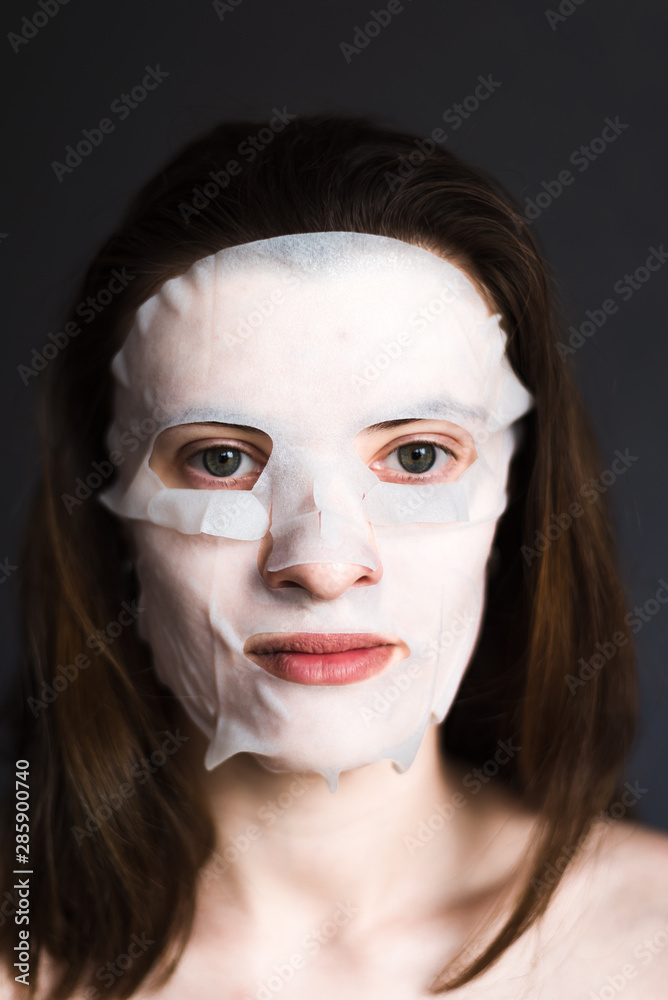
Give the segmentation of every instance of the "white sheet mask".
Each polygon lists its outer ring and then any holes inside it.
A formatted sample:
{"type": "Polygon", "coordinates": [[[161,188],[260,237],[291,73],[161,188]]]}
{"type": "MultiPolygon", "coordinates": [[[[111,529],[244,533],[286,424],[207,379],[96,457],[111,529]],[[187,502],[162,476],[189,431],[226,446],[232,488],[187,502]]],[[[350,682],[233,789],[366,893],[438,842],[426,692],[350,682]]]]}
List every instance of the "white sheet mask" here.
{"type": "MultiPolygon", "coordinates": [[[[211,769],[238,752],[254,752],[270,771],[318,771],[335,789],[339,772],[389,758],[401,772],[412,763],[428,724],[441,722],[451,704],[475,644],[482,613],[486,564],[497,520],[505,507],[507,471],[517,437],[514,424],[533,403],[504,357],[506,337],[469,280],[454,266],[426,250],[383,236],[332,232],[278,237],[224,250],[194,264],[186,274],[168,282],[139,309],[132,329],[113,364],[117,387],[109,447],[124,456],[119,481],[101,497],[106,506],[131,523],[141,587],[142,633],[152,648],[155,669],[210,740],[205,763],[211,769]],[[347,685],[297,684],[269,673],[243,654],[248,637],[268,633],[391,633],[401,639],[404,657],[378,676],[347,685]],[[173,487],[154,471],[164,430],[206,422],[257,429],[270,439],[270,456],[252,489],[173,487]],[[365,430],[383,421],[431,421],[429,433],[410,428],[413,441],[434,440],[433,421],[448,421],[472,436],[477,459],[449,482],[382,481],[359,454],[365,430]],[[302,584],[279,586],[273,576],[307,565],[360,568],[352,583],[324,599],[302,584]]],[[[189,440],[214,439],[213,432],[194,429],[189,440]]]]}

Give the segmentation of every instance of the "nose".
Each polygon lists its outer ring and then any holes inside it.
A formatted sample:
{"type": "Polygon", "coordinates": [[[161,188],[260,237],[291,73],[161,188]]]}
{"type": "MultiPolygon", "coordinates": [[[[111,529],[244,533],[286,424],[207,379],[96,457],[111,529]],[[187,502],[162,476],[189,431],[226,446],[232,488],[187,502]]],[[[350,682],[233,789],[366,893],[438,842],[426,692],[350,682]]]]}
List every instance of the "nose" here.
{"type": "Polygon", "coordinates": [[[383,571],[381,562],[375,569],[358,564],[341,562],[317,562],[296,564],[274,571],[267,570],[271,546],[262,545],[258,561],[258,567],[265,583],[272,589],[299,587],[307,591],[313,596],[322,600],[334,600],[351,588],[371,586],[381,581],[383,571]]]}

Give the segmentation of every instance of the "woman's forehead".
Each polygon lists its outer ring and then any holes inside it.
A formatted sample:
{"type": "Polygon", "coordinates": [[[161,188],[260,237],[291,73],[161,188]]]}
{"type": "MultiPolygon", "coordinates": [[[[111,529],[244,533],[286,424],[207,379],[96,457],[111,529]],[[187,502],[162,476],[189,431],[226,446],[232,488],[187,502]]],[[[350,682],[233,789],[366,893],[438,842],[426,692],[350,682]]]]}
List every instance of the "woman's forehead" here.
{"type": "Polygon", "coordinates": [[[194,316],[199,324],[211,314],[219,325],[247,322],[249,327],[260,328],[267,315],[286,311],[277,308],[299,299],[305,312],[297,328],[320,328],[311,321],[324,318],[318,304],[307,300],[327,301],[328,313],[341,313],[349,323],[380,311],[406,311],[409,320],[415,310],[436,314],[446,302],[464,301],[485,308],[467,276],[454,265],[431,252],[399,240],[358,233],[319,233],[284,236],[228,248],[194,263],[186,273],[166,282],[139,310],[137,320],[140,328],[150,325],[155,311],[160,310],[162,322],[177,321],[182,325],[194,316]]]}
{"type": "MultiPolygon", "coordinates": [[[[263,245],[263,253],[255,256],[245,247],[230,249],[199,262],[184,275],[169,282],[139,310],[137,320],[115,365],[118,376],[185,412],[217,405],[250,417],[264,413],[306,420],[315,412],[358,418],[394,419],[388,408],[431,410],[439,399],[464,412],[484,409],[492,382],[508,373],[500,366],[505,342],[497,322],[466,277],[453,266],[426,251],[394,240],[351,234],[313,234],[319,237],[355,236],[363,240],[358,255],[346,240],[346,252],[332,257],[331,266],[305,267],[284,253],[273,259],[263,245]],[[379,241],[368,253],[367,240],[379,241]]],[[[315,247],[323,257],[321,240],[315,247]]]]}

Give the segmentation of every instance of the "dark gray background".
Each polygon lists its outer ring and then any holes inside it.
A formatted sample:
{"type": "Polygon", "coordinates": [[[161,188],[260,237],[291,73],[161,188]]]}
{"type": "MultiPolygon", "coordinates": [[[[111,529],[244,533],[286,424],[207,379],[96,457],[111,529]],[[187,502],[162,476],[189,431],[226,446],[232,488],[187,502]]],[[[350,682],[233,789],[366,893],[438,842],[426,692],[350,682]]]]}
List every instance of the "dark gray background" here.
{"type": "MultiPolygon", "coordinates": [[[[597,0],[500,3],[496,0],[406,0],[387,26],[347,63],[340,47],[387,2],[242,0],[221,19],[210,0],[71,0],[16,53],[6,37],[40,9],[36,0],[4,0],[0,21],[0,54],[4,118],[3,193],[0,208],[0,280],[2,284],[2,406],[4,413],[4,488],[0,494],[0,562],[18,563],[18,544],[38,460],[32,419],[39,377],[25,387],[16,371],[59,325],[88,259],[118,221],[131,195],[184,143],[223,118],[264,118],[275,105],[292,113],[332,112],[366,114],[425,135],[444,126],[447,148],[487,168],[525,203],[566,168],[576,178],[533,224],[553,268],[570,322],[578,326],[606,299],[614,298],[620,309],[572,356],[577,376],[596,422],[605,467],[627,447],[638,459],[610,489],[620,535],[630,604],[645,603],[668,576],[668,534],[665,521],[666,467],[664,390],[668,357],[664,268],[623,303],[614,283],[644,264],[650,248],[668,240],[665,185],[666,61],[668,10],[660,0],[597,0]],[[112,101],[141,82],[146,66],[158,63],[170,76],[122,122],[80,165],[59,184],[50,164],[107,115],[112,101]],[[444,111],[473,93],[478,77],[491,75],[501,85],[457,131],[442,121],[444,111]],[[606,116],[629,126],[582,174],[568,162],[571,152],[601,134],[606,116]],[[545,10],[560,11],[563,19],[551,25],[545,10]]],[[[642,732],[627,772],[645,788],[637,813],[644,821],[668,829],[668,789],[664,774],[668,753],[666,660],[668,604],[637,633],[643,704],[642,732]]],[[[8,715],[17,702],[9,695],[17,664],[16,572],[2,583],[3,666],[2,689],[8,715]]],[[[1,751],[10,763],[14,754],[5,728],[1,751]]]]}

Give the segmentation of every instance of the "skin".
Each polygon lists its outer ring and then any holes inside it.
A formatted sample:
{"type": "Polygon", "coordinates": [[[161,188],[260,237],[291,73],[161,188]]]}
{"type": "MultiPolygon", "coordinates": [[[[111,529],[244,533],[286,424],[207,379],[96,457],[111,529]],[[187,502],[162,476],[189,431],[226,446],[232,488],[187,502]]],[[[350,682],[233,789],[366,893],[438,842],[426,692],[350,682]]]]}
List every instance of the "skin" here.
{"type": "MultiPolygon", "coordinates": [[[[436,977],[494,910],[504,919],[536,830],[536,817],[505,792],[500,781],[466,782],[467,773],[441,757],[436,726],[429,727],[413,765],[401,776],[387,760],[342,773],[334,796],[321,776],[268,772],[250,754],[238,754],[208,773],[201,766],[207,741],[182,711],[179,728],[189,738],[180,751],[198,773],[216,825],[218,850],[201,872],[193,932],[176,971],[167,984],[154,990],[149,982],[136,998],[239,1000],[278,996],[295,1000],[339,1000],[345,993],[368,1000],[425,1000],[436,977]]],[[[623,1000],[658,1000],[665,997],[668,953],[660,935],[668,926],[668,839],[627,822],[600,823],[573,862],[544,919],[507,952],[483,977],[449,995],[455,1000],[563,999],[595,996],[624,974],[623,1000]]],[[[298,586],[318,601],[335,599],[351,587],[372,585],[363,566],[341,565],[334,586],[331,565],[314,563],[269,573],[262,547],[257,563],[267,587],[298,586]]],[[[182,428],[166,434],[155,456],[162,477],[191,475],[176,458],[182,428]]],[[[363,434],[358,451],[369,464],[385,459],[387,446],[407,431],[403,428],[380,438],[363,434]]],[[[217,435],[187,433],[187,441],[217,442],[217,435]]],[[[6,979],[1,995],[19,996],[6,979]]],[[[48,996],[49,966],[39,998],[48,996]]],[[[261,453],[267,442],[247,441],[261,453]]],[[[448,427],[428,428],[447,435],[448,427]]]]}
{"type": "MultiPolygon", "coordinates": [[[[198,919],[193,940],[175,980],[162,995],[170,1000],[198,988],[199,995],[213,997],[224,981],[233,997],[255,997],[259,985],[297,954],[305,960],[280,993],[300,1000],[316,996],[332,999],[346,993],[381,1000],[426,997],[428,985],[495,904],[507,913],[509,895],[517,885],[516,873],[535,832],[535,818],[491,782],[475,793],[465,791],[461,772],[441,759],[434,726],[430,728],[413,767],[401,777],[384,762],[341,775],[340,793],[332,797],[319,777],[299,795],[291,776],[270,775],[244,754],[205,776],[222,846],[254,825],[263,832],[219,877],[214,863],[201,887],[198,919]],[[420,819],[433,817],[437,804],[452,802],[464,790],[465,804],[420,848],[408,851],[405,838],[415,838],[420,819]],[[303,939],[308,932],[328,927],[339,901],[351,902],[355,913],[313,954],[303,939]]],[[[534,929],[480,980],[452,994],[455,998],[575,997],[599,990],[629,962],[638,972],[625,986],[625,997],[664,997],[668,950],[642,946],[668,925],[668,839],[621,822],[599,824],[555,899],[541,929],[534,929]]]]}
{"type": "MultiPolygon", "coordinates": [[[[438,805],[465,791],[464,773],[441,759],[434,727],[430,727],[412,769],[400,776],[385,761],[343,774],[336,797],[330,794],[322,777],[270,774],[248,755],[238,755],[202,777],[216,823],[219,853],[228,849],[229,865],[214,858],[202,871],[194,930],[174,977],[155,993],[147,987],[134,996],[178,1000],[186,996],[240,1000],[256,997],[278,967],[289,980],[279,992],[292,1000],[337,1000],[347,993],[370,1000],[426,1000],[429,985],[494,906],[506,913],[509,895],[517,884],[513,874],[524,856],[535,829],[535,818],[493,781],[465,795],[466,802],[422,848],[409,853],[404,837],[415,837],[420,818],[429,819],[438,805]],[[230,849],[233,837],[242,848],[236,856],[230,849]]],[[[568,871],[546,915],[481,978],[449,995],[455,1000],[556,1000],[588,998],[635,968],[635,975],[624,984],[623,1000],[663,1000],[668,956],[661,933],[668,923],[668,838],[624,821],[599,823],[568,871]]],[[[190,736],[182,751],[200,760],[205,741],[184,715],[181,732],[190,736]]],[[[6,982],[2,995],[18,996],[6,982]]]]}

